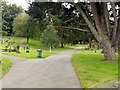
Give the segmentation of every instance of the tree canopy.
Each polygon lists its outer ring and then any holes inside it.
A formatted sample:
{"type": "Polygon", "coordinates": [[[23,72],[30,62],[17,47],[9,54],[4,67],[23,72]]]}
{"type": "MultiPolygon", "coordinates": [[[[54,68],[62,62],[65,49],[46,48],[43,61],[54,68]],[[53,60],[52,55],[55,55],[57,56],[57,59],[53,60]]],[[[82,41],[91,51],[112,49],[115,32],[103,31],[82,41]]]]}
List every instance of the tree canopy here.
{"type": "Polygon", "coordinates": [[[59,44],[59,40],[60,42],[59,38],[58,33],[54,26],[51,24],[49,25],[47,25],[47,27],[43,32],[41,36],[41,42],[48,48],[50,48],[50,50],[53,48],[58,46],[59,44]]]}
{"type": "Polygon", "coordinates": [[[36,19],[41,22],[42,21],[46,19],[46,18],[53,21],[53,23],[54,27],[58,30],[60,39],[61,41],[61,47],[65,47],[64,46],[65,43],[69,43],[73,44],[74,43],[78,43],[80,39],[80,38],[86,40],[84,39],[86,38],[81,36],[85,33],[82,32],[87,32],[84,34],[86,34],[90,33],[88,29],[87,24],[84,24],[84,19],[81,18],[75,10],[76,10],[74,6],[72,4],[68,3],[58,2],[59,3],[55,2],[32,2],[30,5],[29,10],[27,12],[32,18],[36,19]]]}
{"type": "Polygon", "coordinates": [[[3,21],[2,30],[8,33],[7,34],[7,35],[11,35],[11,34],[13,30],[12,31],[12,26],[13,24],[12,23],[15,17],[22,12],[23,12],[23,9],[20,5],[19,7],[15,4],[9,4],[6,2],[2,0],[1,2],[2,6],[2,15],[3,21]]]}
{"type": "MultiPolygon", "coordinates": [[[[59,3],[53,2],[32,2],[30,5],[28,12],[29,15],[36,19],[41,20],[46,19],[44,18],[49,17],[49,20],[52,20],[54,16],[55,17],[58,19],[59,23],[58,23],[54,26],[57,27],[60,31],[68,29],[69,30],[79,30],[84,31],[91,32],[99,43],[103,49],[105,60],[115,60],[115,52],[119,38],[120,34],[119,26],[120,24],[119,15],[120,17],[120,3],[118,2],[109,2],[111,3],[105,2],[82,2],[78,3],[68,2],[57,2],[59,3]]],[[[61,37],[65,36],[61,34],[61,37]]]]}

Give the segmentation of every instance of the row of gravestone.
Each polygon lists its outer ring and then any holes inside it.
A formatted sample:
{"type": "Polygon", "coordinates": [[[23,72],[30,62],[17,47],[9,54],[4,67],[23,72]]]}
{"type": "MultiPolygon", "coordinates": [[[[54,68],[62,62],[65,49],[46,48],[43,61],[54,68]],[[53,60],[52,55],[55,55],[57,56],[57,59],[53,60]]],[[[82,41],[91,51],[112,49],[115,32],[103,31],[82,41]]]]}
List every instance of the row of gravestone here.
{"type": "MultiPolygon", "coordinates": [[[[20,45],[18,45],[16,46],[15,42],[8,41],[11,39],[3,40],[0,38],[0,44],[8,44],[4,47],[6,48],[1,50],[4,51],[9,52],[13,52],[20,53],[19,49],[20,51],[20,45]]],[[[24,46],[23,47],[25,51],[26,49],[26,53],[29,53],[30,47],[28,45],[26,45],[24,46]]],[[[37,53],[38,51],[38,56],[36,57],[42,57],[42,50],[39,50],[38,48],[37,53]]]]}
{"type": "MultiPolygon", "coordinates": [[[[12,42],[7,39],[8,40],[2,40],[1,43],[2,44],[8,43],[7,44],[5,47],[5,49],[2,49],[2,51],[7,52],[13,52],[20,53],[20,45],[16,45],[15,42],[12,42]]],[[[25,49],[28,54],[30,49],[28,45],[27,44],[25,48],[24,46],[24,51],[25,49]]]]}

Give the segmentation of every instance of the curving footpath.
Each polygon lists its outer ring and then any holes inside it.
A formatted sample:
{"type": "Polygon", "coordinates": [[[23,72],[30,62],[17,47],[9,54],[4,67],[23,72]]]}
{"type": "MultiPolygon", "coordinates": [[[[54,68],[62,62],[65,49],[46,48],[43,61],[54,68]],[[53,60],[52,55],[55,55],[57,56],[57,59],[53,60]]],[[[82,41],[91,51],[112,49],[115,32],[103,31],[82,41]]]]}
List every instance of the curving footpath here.
{"type": "Polygon", "coordinates": [[[2,84],[3,88],[81,88],[81,86],[78,78],[75,72],[71,63],[71,57],[73,53],[77,51],[77,49],[81,49],[82,47],[81,45],[79,48],[75,49],[67,50],[56,54],[51,56],[44,59],[29,59],[16,57],[12,56],[4,55],[4,56],[13,60],[13,66],[10,71],[9,71],[7,75],[4,76],[4,78],[2,78],[2,84]]]}

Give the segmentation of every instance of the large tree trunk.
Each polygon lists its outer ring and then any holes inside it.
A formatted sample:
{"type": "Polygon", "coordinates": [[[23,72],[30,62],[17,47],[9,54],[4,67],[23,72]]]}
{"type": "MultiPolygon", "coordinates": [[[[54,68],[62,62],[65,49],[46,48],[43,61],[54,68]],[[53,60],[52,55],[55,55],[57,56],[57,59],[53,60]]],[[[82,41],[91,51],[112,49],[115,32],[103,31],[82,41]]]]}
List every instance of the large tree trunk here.
{"type": "Polygon", "coordinates": [[[91,7],[93,15],[94,20],[94,24],[93,26],[93,22],[90,21],[87,16],[84,12],[81,6],[77,4],[76,3],[76,7],[84,19],[88,25],[88,26],[93,34],[97,40],[101,45],[103,49],[104,57],[105,57],[104,59],[108,61],[112,61],[110,60],[114,61],[116,60],[115,57],[115,48],[113,47],[111,42],[109,28],[110,30],[109,26],[110,28],[109,24],[108,17],[109,16],[105,15],[109,13],[104,10],[107,10],[107,8],[108,7],[104,6],[108,4],[104,3],[99,4],[94,2],[95,3],[91,3],[91,7]]]}
{"type": "Polygon", "coordinates": [[[116,60],[115,57],[115,53],[114,48],[111,48],[107,47],[110,49],[105,49],[107,48],[103,49],[104,55],[104,59],[108,61],[115,61],[116,60]]]}
{"type": "Polygon", "coordinates": [[[110,42],[107,40],[105,41],[104,42],[103,47],[104,59],[108,61],[115,61],[116,60],[115,55],[115,51],[114,47],[112,47],[110,42]]]}
{"type": "Polygon", "coordinates": [[[110,60],[114,61],[116,60],[115,57],[115,49],[112,45],[111,41],[110,37],[111,39],[110,34],[110,27],[109,29],[110,26],[109,21],[108,17],[109,18],[107,6],[107,3],[105,2],[103,3],[100,4],[100,5],[96,3],[95,5],[95,3],[91,3],[92,10],[93,16],[94,14],[95,24],[97,29],[100,36],[101,36],[102,42],[101,43],[103,47],[104,59],[108,61],[112,61],[110,60]]]}

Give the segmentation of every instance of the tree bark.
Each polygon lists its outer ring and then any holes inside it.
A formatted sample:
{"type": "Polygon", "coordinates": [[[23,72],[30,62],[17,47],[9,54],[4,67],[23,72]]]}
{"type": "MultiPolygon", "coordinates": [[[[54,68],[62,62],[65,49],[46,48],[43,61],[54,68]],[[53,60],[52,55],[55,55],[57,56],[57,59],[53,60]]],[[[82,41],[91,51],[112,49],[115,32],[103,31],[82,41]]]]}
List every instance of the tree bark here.
{"type": "Polygon", "coordinates": [[[108,12],[106,12],[107,8],[106,7],[107,4],[104,2],[105,3],[101,3],[101,5],[95,3],[91,3],[91,5],[93,16],[95,20],[95,25],[97,29],[100,36],[101,36],[102,42],[101,43],[103,48],[104,58],[105,60],[109,61],[113,60],[111,61],[115,61],[116,60],[115,55],[115,49],[112,45],[110,37],[111,36],[107,34],[109,33],[110,35],[109,30],[110,29],[109,26],[108,17],[104,14],[108,14],[108,12]]]}
{"type": "Polygon", "coordinates": [[[116,33],[117,29],[117,24],[118,26],[117,18],[117,14],[115,8],[115,3],[113,2],[111,2],[112,9],[114,20],[114,25],[113,32],[112,41],[114,41],[116,36],[116,35],[117,31],[116,33]]]}
{"type": "Polygon", "coordinates": [[[112,45],[113,47],[117,47],[119,39],[120,39],[120,18],[118,18],[118,24],[117,28],[116,35],[113,41],[113,38],[112,40],[112,45]]]}
{"type": "Polygon", "coordinates": [[[90,36],[89,39],[89,48],[92,49],[92,42],[90,36]]]}
{"type": "Polygon", "coordinates": [[[64,37],[63,27],[61,25],[59,30],[61,30],[59,32],[61,40],[61,48],[64,48],[64,40],[63,35],[64,37]]]}
{"type": "Polygon", "coordinates": [[[108,61],[115,61],[116,60],[115,53],[115,48],[111,46],[111,42],[108,40],[107,40],[103,42],[103,47],[104,59],[108,61]]]}
{"type": "Polygon", "coordinates": [[[99,4],[94,2],[93,4],[93,2],[89,4],[91,4],[92,14],[93,12],[94,24],[95,22],[94,26],[87,17],[87,16],[84,12],[80,5],[77,5],[76,3],[76,7],[77,9],[80,13],[88,25],[88,26],[95,37],[100,44],[102,46],[104,55],[104,59],[108,61],[112,61],[110,60],[114,61],[116,60],[115,57],[115,49],[116,48],[112,47],[112,45],[109,35],[107,35],[107,33],[109,30],[108,31],[109,27],[109,22],[107,21],[108,17],[104,14],[109,13],[104,10],[108,8],[104,7],[107,5],[102,2],[103,3],[99,4]]]}
{"type": "Polygon", "coordinates": [[[64,48],[64,45],[63,38],[61,38],[61,48],[64,48]]]}
{"type": "Polygon", "coordinates": [[[88,25],[88,26],[95,37],[98,42],[101,43],[102,39],[101,41],[101,38],[95,28],[93,24],[93,23],[90,22],[90,21],[82,9],[80,5],[76,4],[75,5],[75,6],[82,16],[85,21],[88,25]]]}
{"type": "Polygon", "coordinates": [[[107,4],[107,2],[105,2],[104,4],[103,2],[103,7],[105,20],[107,29],[107,34],[110,38],[110,32],[111,30],[110,25],[109,14],[107,4]]]}

